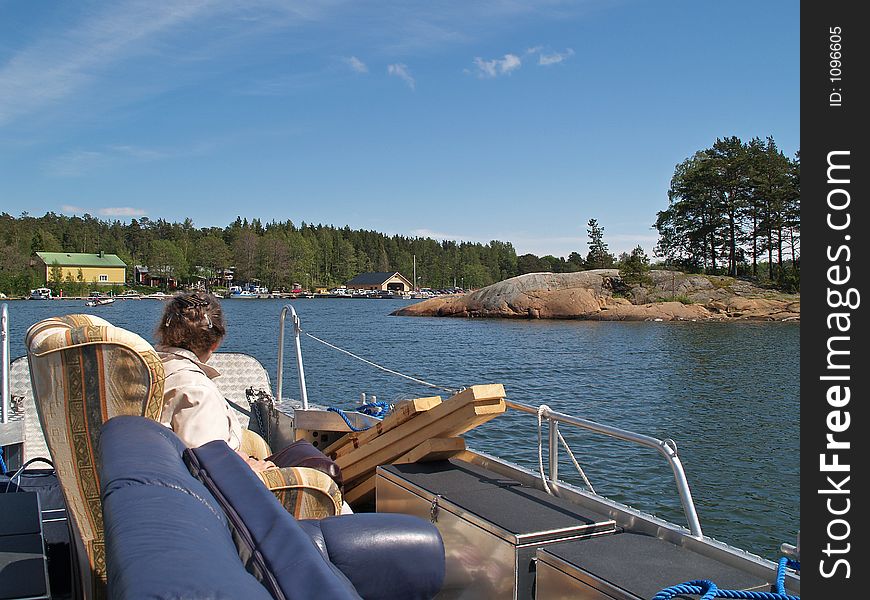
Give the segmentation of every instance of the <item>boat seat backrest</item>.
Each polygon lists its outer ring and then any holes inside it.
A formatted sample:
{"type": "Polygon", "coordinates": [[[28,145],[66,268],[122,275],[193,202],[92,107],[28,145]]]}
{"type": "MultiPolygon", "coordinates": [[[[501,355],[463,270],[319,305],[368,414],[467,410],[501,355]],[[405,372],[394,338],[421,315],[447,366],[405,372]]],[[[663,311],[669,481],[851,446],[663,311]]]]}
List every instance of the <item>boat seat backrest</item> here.
{"type": "Polygon", "coordinates": [[[102,515],[97,459],[100,446],[100,432],[103,422],[117,415],[136,415],[158,420],[163,402],[164,369],[158,355],[149,343],[136,334],[117,327],[96,316],[79,314],[46,319],[33,325],[25,335],[32,390],[43,433],[67,503],[76,549],[76,579],[84,597],[104,598],[106,581],[102,515]]]}
{"type": "MultiPolygon", "coordinates": [[[[246,389],[252,387],[256,390],[262,390],[271,396],[271,388],[269,374],[257,359],[247,354],[230,352],[216,352],[208,359],[208,364],[218,370],[222,374],[213,380],[224,397],[243,407],[248,408],[249,404],[245,393],[246,389]]],[[[250,428],[249,418],[236,411],[236,416],[243,428],[250,428]]]]}

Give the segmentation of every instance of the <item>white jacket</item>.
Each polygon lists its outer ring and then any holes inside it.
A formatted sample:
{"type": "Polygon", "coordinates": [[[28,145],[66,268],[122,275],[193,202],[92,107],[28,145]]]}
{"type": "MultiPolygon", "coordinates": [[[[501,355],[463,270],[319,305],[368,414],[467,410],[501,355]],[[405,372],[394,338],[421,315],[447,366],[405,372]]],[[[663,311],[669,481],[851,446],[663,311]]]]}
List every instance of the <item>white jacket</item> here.
{"type": "Polygon", "coordinates": [[[234,450],[240,447],[242,433],[240,425],[219,389],[212,380],[221,374],[216,369],[200,361],[192,351],[175,347],[157,345],[156,349],[164,365],[165,375],[163,407],[160,422],[173,430],[188,447],[196,447],[214,440],[223,440],[234,450]]]}

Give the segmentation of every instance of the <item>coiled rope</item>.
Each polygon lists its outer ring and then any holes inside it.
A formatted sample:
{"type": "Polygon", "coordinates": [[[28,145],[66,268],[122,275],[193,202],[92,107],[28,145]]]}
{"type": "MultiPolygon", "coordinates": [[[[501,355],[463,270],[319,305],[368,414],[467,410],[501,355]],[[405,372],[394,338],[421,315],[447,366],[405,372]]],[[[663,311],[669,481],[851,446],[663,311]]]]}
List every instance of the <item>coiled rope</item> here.
{"type": "MultiPolygon", "coordinates": [[[[539,472],[542,480],[548,492],[552,495],[557,495],[556,489],[545,475],[543,465],[543,452],[542,429],[543,412],[552,410],[546,405],[540,405],[537,412],[538,429],[537,433],[538,443],[538,458],[539,472]]],[[[591,483],[561,433],[557,432],[559,439],[569,455],[575,467],[591,493],[596,493],[591,483]]]]}
{"type": "MultiPolygon", "coordinates": [[[[382,420],[393,407],[385,402],[377,401],[377,402],[362,404],[355,409],[356,411],[382,420]]],[[[342,418],[350,429],[355,432],[364,431],[370,427],[364,427],[360,428],[355,426],[350,419],[342,409],[334,407],[328,407],[327,411],[335,412],[342,418]]]]}
{"type": "Polygon", "coordinates": [[[380,365],[319,338],[309,333],[303,331],[302,333],[312,339],[331,348],[343,353],[369,365],[386,372],[406,379],[427,387],[444,390],[453,394],[458,393],[461,389],[447,387],[433,384],[424,380],[407,375],[380,365]]]}
{"type": "Polygon", "coordinates": [[[779,561],[775,586],[776,592],[770,592],[735,590],[719,589],[714,582],[707,580],[695,580],[669,587],[657,593],[652,600],[669,600],[678,595],[699,595],[701,600],[711,600],[715,598],[721,598],[755,600],[800,600],[800,597],[787,594],[784,586],[786,566],[800,571],[800,564],[783,556],[779,561]]]}

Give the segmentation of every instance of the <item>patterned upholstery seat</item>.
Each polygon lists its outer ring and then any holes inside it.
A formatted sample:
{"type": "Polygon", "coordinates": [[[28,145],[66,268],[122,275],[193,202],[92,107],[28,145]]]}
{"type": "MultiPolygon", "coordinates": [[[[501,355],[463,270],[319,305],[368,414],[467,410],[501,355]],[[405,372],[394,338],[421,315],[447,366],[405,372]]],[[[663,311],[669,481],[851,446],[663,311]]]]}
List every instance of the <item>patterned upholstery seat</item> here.
{"type": "MultiPolygon", "coordinates": [[[[158,420],[162,409],[164,374],[163,365],[153,347],[141,337],[95,316],[80,314],[47,319],[34,324],[25,335],[33,394],[45,438],[67,503],[75,549],[77,587],[85,598],[105,598],[106,571],[98,465],[100,428],[103,422],[117,415],[136,415],[158,420]]],[[[340,513],[342,494],[329,476],[313,469],[287,467],[265,471],[259,476],[296,518],[320,518],[340,513]]]]}
{"type": "Polygon", "coordinates": [[[76,587],[85,598],[104,598],[106,580],[103,526],[97,458],[100,446],[99,439],[102,422],[116,415],[138,415],[157,420],[162,406],[164,372],[162,363],[150,344],[137,335],[113,326],[101,318],[89,315],[70,315],[44,320],[32,326],[26,336],[32,388],[41,425],[67,504],[74,547],[76,587]]]}

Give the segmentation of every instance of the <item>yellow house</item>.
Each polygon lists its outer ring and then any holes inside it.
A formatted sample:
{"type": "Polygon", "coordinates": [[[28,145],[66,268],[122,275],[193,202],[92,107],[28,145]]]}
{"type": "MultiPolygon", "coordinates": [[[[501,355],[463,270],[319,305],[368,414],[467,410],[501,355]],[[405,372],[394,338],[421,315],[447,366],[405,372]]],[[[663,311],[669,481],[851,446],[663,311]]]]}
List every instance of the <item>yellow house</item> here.
{"type": "Polygon", "coordinates": [[[56,273],[53,278],[52,271],[56,266],[60,268],[60,282],[67,280],[69,273],[73,280],[78,280],[80,271],[84,282],[91,283],[95,282],[101,285],[121,285],[125,284],[126,265],[117,255],[101,252],[97,254],[86,253],[36,252],[36,259],[44,268],[45,282],[49,283],[56,280],[56,273]]]}

